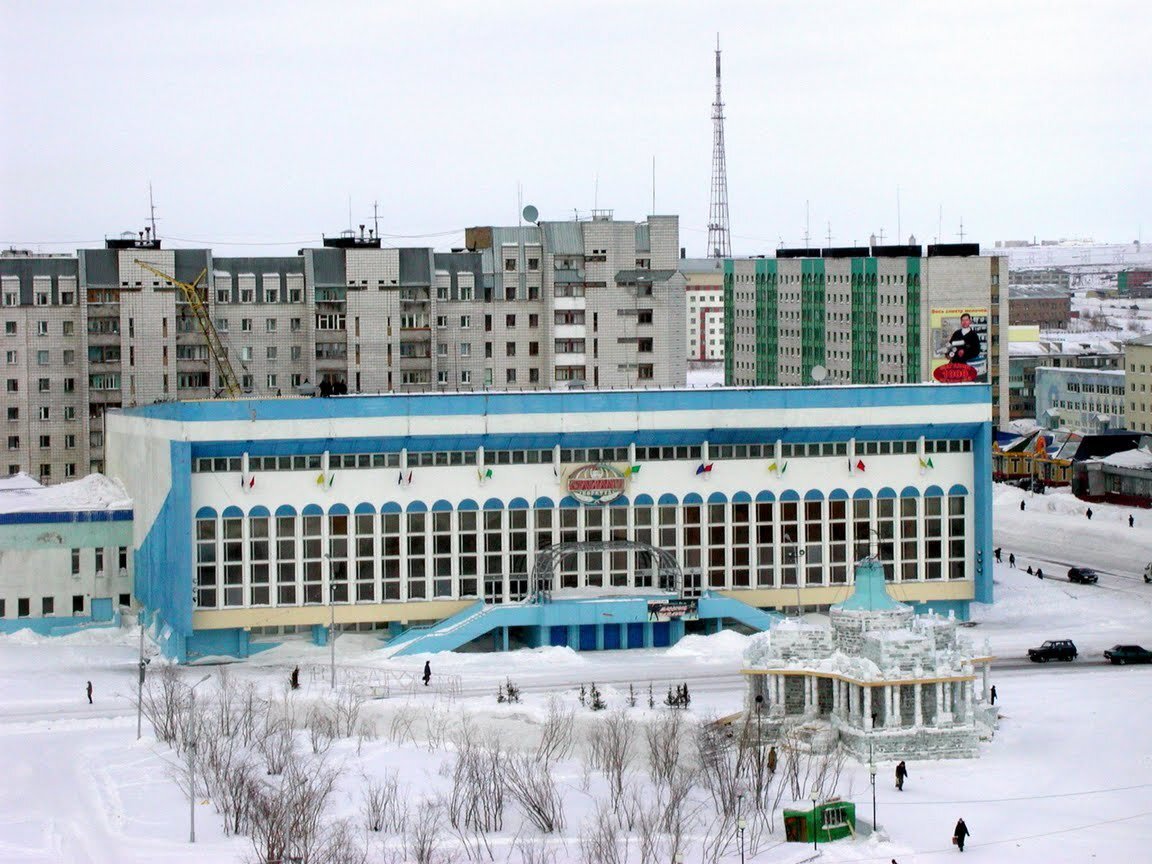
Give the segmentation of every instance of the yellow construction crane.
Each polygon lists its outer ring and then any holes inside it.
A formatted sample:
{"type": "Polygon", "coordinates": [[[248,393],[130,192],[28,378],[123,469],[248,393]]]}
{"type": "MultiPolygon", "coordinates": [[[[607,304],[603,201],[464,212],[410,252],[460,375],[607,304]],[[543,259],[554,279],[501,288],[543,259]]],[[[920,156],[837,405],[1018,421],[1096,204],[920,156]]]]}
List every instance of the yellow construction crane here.
{"type": "Polygon", "coordinates": [[[218,370],[223,391],[232,399],[243,394],[241,386],[217,331],[197,287],[207,274],[206,267],[191,284],[182,282],[139,259],[134,259],[134,263],[146,269],[171,284],[180,288],[194,313],[199,327],[207,343],[208,349],[218,370]]]}

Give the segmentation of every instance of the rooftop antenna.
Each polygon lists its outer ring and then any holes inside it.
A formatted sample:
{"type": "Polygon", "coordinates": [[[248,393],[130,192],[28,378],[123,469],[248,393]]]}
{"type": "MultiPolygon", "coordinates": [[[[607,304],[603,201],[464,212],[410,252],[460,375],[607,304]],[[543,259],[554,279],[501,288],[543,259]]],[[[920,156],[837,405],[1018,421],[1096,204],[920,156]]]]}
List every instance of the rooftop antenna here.
{"type": "Polygon", "coordinates": [[[352,197],[349,193],[348,200],[348,227],[351,232],[354,228],[352,214],[352,197]]]}
{"type": "Polygon", "coordinates": [[[806,199],[806,214],[805,221],[804,244],[804,248],[806,249],[810,248],[810,212],[809,201],[806,199]]]}
{"type": "Polygon", "coordinates": [[[940,203],[938,213],[938,231],[936,237],[937,243],[941,243],[943,238],[942,231],[942,205],[940,203]]]}
{"type": "Polygon", "coordinates": [[[158,239],[158,235],[156,227],[155,207],[153,197],[152,183],[149,180],[149,200],[152,240],[158,239]]]}
{"type": "Polygon", "coordinates": [[[832,236],[831,231],[830,220],[827,224],[827,234],[826,236],[827,240],[827,244],[830,248],[832,245],[832,236]]]}
{"type": "Polygon", "coordinates": [[[724,136],[723,123],[724,119],[721,86],[721,56],[719,34],[717,34],[715,57],[715,97],[712,107],[713,133],[713,150],[710,207],[708,230],[708,257],[719,258],[731,257],[731,250],[724,136]]]}
{"type": "Polygon", "coordinates": [[[594,204],[593,211],[594,215],[598,208],[598,171],[594,175],[594,204]]]}
{"type": "Polygon", "coordinates": [[[374,200],[373,205],[373,211],[374,229],[375,237],[379,239],[378,214],[378,202],[374,200]]]}
{"type": "Polygon", "coordinates": [[[651,186],[652,196],[651,214],[655,216],[656,210],[656,158],[654,154],[652,157],[652,182],[651,186]]]}
{"type": "Polygon", "coordinates": [[[962,217],[961,217],[959,229],[959,238],[961,243],[963,243],[965,235],[962,217]]]}
{"type": "Polygon", "coordinates": [[[900,187],[898,184],[896,192],[897,214],[897,243],[902,235],[901,224],[901,204],[900,187]]]}

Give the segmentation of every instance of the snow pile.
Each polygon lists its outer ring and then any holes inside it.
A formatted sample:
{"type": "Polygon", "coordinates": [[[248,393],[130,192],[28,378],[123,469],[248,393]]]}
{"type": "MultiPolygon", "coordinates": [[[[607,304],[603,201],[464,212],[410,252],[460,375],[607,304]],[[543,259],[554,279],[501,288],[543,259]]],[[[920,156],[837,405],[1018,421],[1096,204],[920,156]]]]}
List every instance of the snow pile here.
{"type": "Polygon", "coordinates": [[[19,472],[4,478],[0,478],[0,493],[10,490],[18,490],[42,488],[42,485],[30,475],[25,472],[19,472]]]}
{"type": "Polygon", "coordinates": [[[0,486],[0,513],[55,512],[132,509],[132,501],[126,489],[117,481],[95,472],[82,479],[50,486],[0,486]]]}
{"type": "Polygon", "coordinates": [[[1132,450],[1120,452],[1102,458],[1098,461],[1111,466],[1128,468],[1145,469],[1152,468],[1152,453],[1146,450],[1137,448],[1132,450]]]}

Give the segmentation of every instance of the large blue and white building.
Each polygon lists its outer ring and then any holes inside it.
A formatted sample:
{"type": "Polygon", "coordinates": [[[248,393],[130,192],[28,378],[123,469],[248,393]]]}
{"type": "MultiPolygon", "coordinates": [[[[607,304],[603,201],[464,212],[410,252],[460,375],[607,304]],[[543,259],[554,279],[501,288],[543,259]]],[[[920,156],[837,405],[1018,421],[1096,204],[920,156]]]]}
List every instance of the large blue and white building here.
{"type": "Polygon", "coordinates": [[[894,598],[966,619],[970,601],[991,601],[991,421],[987,385],[915,385],[391,395],[364,397],[163,403],[109,414],[108,473],[124,479],[135,502],[136,598],[155,615],[164,650],[175,658],[246,653],[299,632],[324,641],[331,615],[342,629],[389,630],[393,636],[456,616],[458,635],[491,629],[496,646],[558,644],[589,648],[668,644],[690,627],[719,626],[733,620],[763,627],[766,611],[827,607],[848,597],[853,563],[874,549],[883,563],[894,598]],[[662,594],[686,601],[704,623],[606,614],[604,597],[662,594]],[[586,606],[534,602],[602,595],[595,616],[586,606]],[[552,560],[537,554],[562,544],[584,544],[552,560]]]}

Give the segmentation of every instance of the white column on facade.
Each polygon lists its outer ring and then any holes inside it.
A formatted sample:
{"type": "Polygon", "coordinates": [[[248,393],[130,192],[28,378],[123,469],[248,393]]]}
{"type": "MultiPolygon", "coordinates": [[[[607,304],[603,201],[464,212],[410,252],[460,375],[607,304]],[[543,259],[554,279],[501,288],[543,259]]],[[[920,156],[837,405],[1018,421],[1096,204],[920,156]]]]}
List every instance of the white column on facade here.
{"type": "Polygon", "coordinates": [[[893,727],[899,725],[900,713],[900,689],[899,685],[891,684],[886,687],[887,695],[885,727],[893,727]]]}
{"type": "Polygon", "coordinates": [[[859,694],[857,685],[849,683],[847,686],[848,708],[848,718],[850,725],[857,726],[860,708],[859,704],[857,700],[863,697],[859,694]]]}
{"type": "Polygon", "coordinates": [[[923,725],[922,694],[922,689],[923,685],[917,682],[914,686],[914,726],[918,728],[923,725]]]}
{"type": "Polygon", "coordinates": [[[982,701],[988,702],[990,698],[990,689],[989,682],[990,664],[984,663],[982,666],[982,701]]]}
{"type": "Polygon", "coordinates": [[[832,715],[836,717],[840,717],[840,679],[832,678],[832,715]]]}
{"type": "Polygon", "coordinates": [[[872,687],[863,687],[863,726],[865,730],[870,731],[873,729],[872,707],[872,687]]]}

